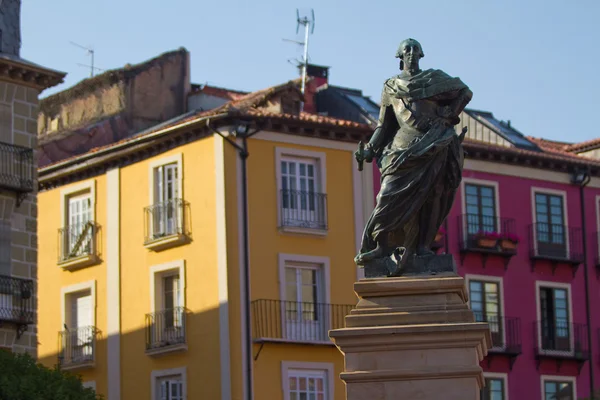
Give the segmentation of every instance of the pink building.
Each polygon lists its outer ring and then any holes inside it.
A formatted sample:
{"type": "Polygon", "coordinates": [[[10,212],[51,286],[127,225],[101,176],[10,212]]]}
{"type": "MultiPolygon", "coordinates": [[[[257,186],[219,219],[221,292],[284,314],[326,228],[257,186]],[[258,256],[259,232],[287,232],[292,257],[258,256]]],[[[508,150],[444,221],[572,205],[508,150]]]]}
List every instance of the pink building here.
{"type": "MultiPolygon", "coordinates": [[[[467,154],[461,187],[452,210],[437,241],[438,252],[453,253],[460,274],[466,278],[472,309],[479,320],[489,322],[495,346],[482,363],[487,384],[481,399],[499,400],[506,399],[548,400],[555,399],[578,399],[590,396],[591,388],[600,389],[600,314],[593,308],[600,300],[598,233],[600,229],[600,160],[594,158],[599,141],[576,144],[560,143],[525,137],[507,123],[496,120],[491,113],[469,110],[463,113],[460,127],[469,126],[469,134],[464,144],[467,154]]],[[[375,167],[375,195],[378,191],[379,174],[375,167]]]]}

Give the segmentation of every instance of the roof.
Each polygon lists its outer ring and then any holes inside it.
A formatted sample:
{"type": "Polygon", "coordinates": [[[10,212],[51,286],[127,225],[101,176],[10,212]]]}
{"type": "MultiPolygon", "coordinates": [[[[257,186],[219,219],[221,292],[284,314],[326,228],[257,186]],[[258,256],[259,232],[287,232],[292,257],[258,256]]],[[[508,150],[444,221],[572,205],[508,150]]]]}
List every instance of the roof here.
{"type": "Polygon", "coordinates": [[[183,54],[187,54],[187,50],[183,47],[176,50],[163,53],[153,58],[134,65],[128,64],[121,68],[109,70],[103,73],[90,78],[84,79],[73,86],[67,89],[49,96],[40,100],[39,108],[41,112],[45,112],[59,105],[67,102],[71,99],[92,92],[98,88],[115,84],[122,81],[132,78],[144,71],[164,62],[172,58],[183,54]]]}
{"type": "Polygon", "coordinates": [[[194,85],[190,94],[191,95],[195,95],[201,93],[229,100],[236,100],[249,93],[242,91],[224,88],[210,85],[194,85]]]}
{"type": "Polygon", "coordinates": [[[539,147],[534,143],[530,141],[520,132],[510,125],[510,121],[497,120],[491,112],[465,108],[464,112],[484,125],[509,142],[515,147],[533,150],[539,150],[539,147]]]}
{"type": "Polygon", "coordinates": [[[62,83],[67,73],[50,69],[45,67],[11,54],[4,53],[0,53],[0,75],[6,76],[10,79],[20,80],[29,86],[34,86],[42,90],[62,83]]]}
{"type": "Polygon", "coordinates": [[[600,147],[600,138],[595,138],[597,139],[594,139],[578,143],[567,145],[564,150],[569,152],[573,152],[577,153],[584,152],[590,150],[596,149],[600,147]]]}

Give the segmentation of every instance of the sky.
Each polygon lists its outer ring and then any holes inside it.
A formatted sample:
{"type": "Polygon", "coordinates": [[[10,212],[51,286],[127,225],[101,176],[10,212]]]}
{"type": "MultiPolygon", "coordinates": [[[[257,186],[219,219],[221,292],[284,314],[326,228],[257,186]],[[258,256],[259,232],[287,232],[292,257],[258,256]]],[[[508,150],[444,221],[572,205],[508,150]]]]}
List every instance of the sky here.
{"type": "Polygon", "coordinates": [[[600,136],[592,116],[599,112],[600,75],[596,72],[600,58],[600,0],[420,0],[416,1],[380,0],[322,0],[310,2],[299,0],[168,0],[23,0],[21,14],[22,58],[68,74],[63,84],[43,92],[42,97],[63,90],[88,77],[91,69],[77,64],[90,65],[89,54],[70,42],[94,49],[96,68],[112,69],[145,61],[162,53],[184,47],[190,52],[192,82],[248,91],[261,89],[296,78],[299,72],[291,60],[302,58],[301,46],[282,39],[303,40],[302,32],[296,35],[296,8],[304,14],[314,8],[316,26],[309,40],[309,62],[330,67],[329,82],[334,85],[358,88],[378,102],[384,80],[398,73],[398,60],[394,58],[399,42],[411,36],[422,44],[425,55],[420,67],[441,69],[451,75],[460,77],[475,93],[468,107],[492,112],[496,118],[511,121],[511,125],[526,135],[576,143],[600,136]]]}

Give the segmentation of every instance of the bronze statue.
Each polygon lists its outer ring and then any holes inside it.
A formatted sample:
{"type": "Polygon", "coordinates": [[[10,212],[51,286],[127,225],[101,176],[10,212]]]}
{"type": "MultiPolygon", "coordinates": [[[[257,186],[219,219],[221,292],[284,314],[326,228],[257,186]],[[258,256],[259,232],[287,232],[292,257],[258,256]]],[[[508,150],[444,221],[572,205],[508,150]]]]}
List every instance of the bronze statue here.
{"type": "Polygon", "coordinates": [[[403,275],[407,269],[424,269],[435,256],[430,248],[438,230],[451,209],[455,194],[461,180],[463,161],[462,143],[466,129],[458,136],[453,127],[460,122],[459,115],[472,98],[472,93],[462,81],[436,69],[421,70],[418,63],[424,55],[421,45],[415,39],[406,39],[400,45],[396,55],[400,60],[401,73],[387,80],[384,85],[378,125],[366,146],[360,143],[355,155],[361,171],[363,161],[370,162],[376,159],[381,172],[381,188],[377,197],[377,203],[366,225],[363,235],[361,252],[355,257],[355,263],[365,267],[366,276],[379,276],[384,269],[390,275],[403,275]]]}

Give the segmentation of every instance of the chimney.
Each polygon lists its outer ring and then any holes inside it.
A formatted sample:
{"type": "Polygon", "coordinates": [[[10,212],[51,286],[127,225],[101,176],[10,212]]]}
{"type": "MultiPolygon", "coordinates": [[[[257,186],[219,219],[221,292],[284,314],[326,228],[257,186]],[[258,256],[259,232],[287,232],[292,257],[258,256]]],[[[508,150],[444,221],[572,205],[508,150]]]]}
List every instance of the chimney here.
{"type": "Polygon", "coordinates": [[[316,113],[315,95],[318,89],[322,86],[328,84],[328,73],[329,67],[325,66],[320,66],[312,64],[307,64],[307,83],[305,89],[305,95],[304,112],[312,113],[316,113]]]}
{"type": "Polygon", "coordinates": [[[21,0],[4,0],[0,2],[0,53],[13,55],[19,57],[20,55],[21,40],[20,21],[20,12],[21,0]]]}

